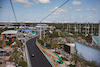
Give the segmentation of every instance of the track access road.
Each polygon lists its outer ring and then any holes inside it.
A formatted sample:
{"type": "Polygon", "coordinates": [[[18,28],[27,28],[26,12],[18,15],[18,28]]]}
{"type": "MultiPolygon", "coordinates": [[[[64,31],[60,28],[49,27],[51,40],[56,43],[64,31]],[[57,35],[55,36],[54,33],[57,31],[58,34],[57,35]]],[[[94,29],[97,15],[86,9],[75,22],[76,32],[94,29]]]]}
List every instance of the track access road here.
{"type": "Polygon", "coordinates": [[[33,38],[27,41],[26,44],[28,49],[29,55],[31,62],[32,67],[52,67],[52,66],[43,54],[37,46],[36,43],[36,38],[37,37],[33,38]],[[34,54],[34,57],[32,57],[32,54],[34,54]]]}

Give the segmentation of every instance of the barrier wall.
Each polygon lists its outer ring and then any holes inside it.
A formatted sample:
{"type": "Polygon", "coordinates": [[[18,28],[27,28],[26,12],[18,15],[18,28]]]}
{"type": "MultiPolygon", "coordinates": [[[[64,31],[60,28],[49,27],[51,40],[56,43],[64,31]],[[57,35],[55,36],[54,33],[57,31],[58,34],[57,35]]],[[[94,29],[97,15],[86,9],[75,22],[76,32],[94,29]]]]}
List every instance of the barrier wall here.
{"type": "MultiPolygon", "coordinates": [[[[55,58],[53,59],[58,59],[58,58],[53,56],[43,49],[40,45],[41,44],[36,43],[36,44],[40,50],[45,54],[46,53],[48,55],[51,57],[55,58]],[[45,53],[44,53],[44,52],[45,52],[45,53]]],[[[47,56],[47,60],[48,58],[50,63],[51,61],[53,65],[53,67],[57,67],[57,63],[56,65],[52,59],[50,62],[50,60],[47,56]]]]}

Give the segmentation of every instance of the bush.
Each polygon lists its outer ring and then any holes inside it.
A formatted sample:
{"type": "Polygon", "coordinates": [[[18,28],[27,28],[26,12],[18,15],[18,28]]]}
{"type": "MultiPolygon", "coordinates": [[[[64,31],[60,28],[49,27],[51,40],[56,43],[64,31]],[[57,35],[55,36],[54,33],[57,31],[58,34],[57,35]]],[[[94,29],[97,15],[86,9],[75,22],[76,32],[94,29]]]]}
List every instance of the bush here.
{"type": "Polygon", "coordinates": [[[38,38],[38,42],[43,45],[45,43],[43,41],[38,38]]]}
{"type": "Polygon", "coordinates": [[[13,42],[5,41],[7,45],[11,45],[12,43],[13,42]]]}
{"type": "Polygon", "coordinates": [[[20,61],[19,64],[19,66],[26,67],[27,67],[27,63],[24,61],[20,61]]]}
{"type": "Polygon", "coordinates": [[[11,61],[12,63],[13,59],[12,56],[11,58],[10,56],[9,61],[11,61]]]}

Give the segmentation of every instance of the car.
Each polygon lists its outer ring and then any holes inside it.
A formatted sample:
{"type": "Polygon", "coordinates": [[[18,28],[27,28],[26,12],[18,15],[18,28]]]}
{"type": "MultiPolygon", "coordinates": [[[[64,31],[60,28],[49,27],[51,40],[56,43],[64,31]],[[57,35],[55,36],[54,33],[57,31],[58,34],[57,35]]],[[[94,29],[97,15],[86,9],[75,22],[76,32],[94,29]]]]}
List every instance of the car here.
{"type": "Polygon", "coordinates": [[[32,54],[32,57],[34,57],[34,54],[32,54]]]}

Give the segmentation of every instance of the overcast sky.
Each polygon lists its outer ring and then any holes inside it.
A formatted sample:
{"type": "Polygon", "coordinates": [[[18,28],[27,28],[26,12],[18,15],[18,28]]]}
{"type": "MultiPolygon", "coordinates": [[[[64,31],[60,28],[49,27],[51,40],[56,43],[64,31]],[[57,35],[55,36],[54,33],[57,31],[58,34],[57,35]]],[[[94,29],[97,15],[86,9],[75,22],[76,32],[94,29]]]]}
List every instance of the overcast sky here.
{"type": "MultiPolygon", "coordinates": [[[[65,21],[74,22],[99,22],[100,18],[100,0],[69,0],[69,2],[67,3],[62,7],[46,19],[44,21],[62,22],[67,22],[65,21]]],[[[18,21],[35,21],[39,22],[41,20],[46,16],[52,12],[52,11],[56,9],[67,0],[12,0],[14,9],[15,11],[16,16],[18,21]]],[[[11,7],[10,0],[0,0],[0,21],[15,21],[14,15],[11,7]]]]}

